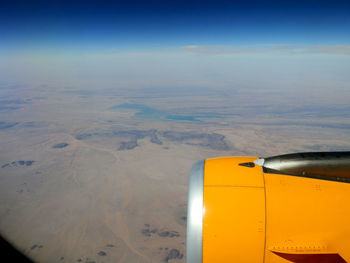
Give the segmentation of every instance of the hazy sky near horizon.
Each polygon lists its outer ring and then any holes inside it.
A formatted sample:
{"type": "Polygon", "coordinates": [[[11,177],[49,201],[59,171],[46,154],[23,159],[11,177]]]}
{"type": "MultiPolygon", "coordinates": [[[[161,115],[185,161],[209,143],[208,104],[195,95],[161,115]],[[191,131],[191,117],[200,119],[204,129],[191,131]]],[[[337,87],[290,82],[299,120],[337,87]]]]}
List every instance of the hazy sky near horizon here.
{"type": "Polygon", "coordinates": [[[202,1],[196,0],[178,1],[25,1],[2,1],[0,8],[0,79],[3,83],[22,82],[44,83],[57,81],[63,85],[77,85],[86,83],[110,86],[117,85],[134,87],[141,86],[210,86],[215,85],[225,87],[240,85],[269,87],[294,86],[302,88],[306,86],[345,89],[350,83],[350,1],[202,1]]]}

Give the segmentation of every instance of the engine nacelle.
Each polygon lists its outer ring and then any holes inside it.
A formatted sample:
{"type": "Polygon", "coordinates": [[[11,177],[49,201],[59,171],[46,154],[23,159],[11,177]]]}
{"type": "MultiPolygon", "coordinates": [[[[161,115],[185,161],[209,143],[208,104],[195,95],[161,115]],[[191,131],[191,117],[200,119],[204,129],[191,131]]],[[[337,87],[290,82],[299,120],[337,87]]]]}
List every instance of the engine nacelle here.
{"type": "Polygon", "coordinates": [[[298,161],[294,154],[263,159],[256,157],[226,157],[202,160],[193,165],[190,176],[187,223],[187,263],[240,262],[343,262],[350,261],[350,178],[350,153],[340,156],[326,156],[324,162],[317,161],[321,165],[326,162],[328,166],[333,161],[342,163],[342,177],[337,177],[330,169],[329,174],[321,175],[307,173],[309,165],[305,165],[305,160],[310,157],[312,153],[304,153],[298,161]],[[276,159],[284,161],[282,167],[288,167],[288,172],[276,169],[276,159]],[[290,158],[297,172],[293,173],[287,163],[290,158]],[[264,167],[264,163],[268,165],[274,164],[273,169],[264,167]],[[343,171],[348,169],[348,173],[343,171]]]}

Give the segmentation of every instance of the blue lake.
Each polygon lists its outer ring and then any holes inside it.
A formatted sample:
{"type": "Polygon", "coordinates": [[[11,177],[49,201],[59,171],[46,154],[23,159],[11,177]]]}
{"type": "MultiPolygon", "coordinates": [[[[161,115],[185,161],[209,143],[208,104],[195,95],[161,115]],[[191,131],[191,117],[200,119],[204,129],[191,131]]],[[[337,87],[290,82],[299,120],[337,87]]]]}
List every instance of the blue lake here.
{"type": "Polygon", "coordinates": [[[138,118],[149,119],[167,121],[184,121],[197,122],[201,122],[200,118],[201,119],[206,118],[223,118],[222,116],[210,115],[180,115],[172,114],[166,111],[155,109],[145,105],[141,104],[134,104],[124,103],[126,104],[115,105],[117,106],[113,106],[109,109],[131,109],[139,111],[137,112],[136,112],[134,116],[138,118]]]}

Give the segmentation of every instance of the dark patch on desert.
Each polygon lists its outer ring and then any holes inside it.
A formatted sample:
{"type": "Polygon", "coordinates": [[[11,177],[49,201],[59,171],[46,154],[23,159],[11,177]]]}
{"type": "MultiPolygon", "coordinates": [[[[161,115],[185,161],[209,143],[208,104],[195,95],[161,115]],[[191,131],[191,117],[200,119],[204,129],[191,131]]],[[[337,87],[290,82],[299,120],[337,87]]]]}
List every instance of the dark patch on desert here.
{"type": "Polygon", "coordinates": [[[67,143],[60,143],[53,145],[52,148],[57,149],[59,149],[67,147],[69,144],[67,143]]]}

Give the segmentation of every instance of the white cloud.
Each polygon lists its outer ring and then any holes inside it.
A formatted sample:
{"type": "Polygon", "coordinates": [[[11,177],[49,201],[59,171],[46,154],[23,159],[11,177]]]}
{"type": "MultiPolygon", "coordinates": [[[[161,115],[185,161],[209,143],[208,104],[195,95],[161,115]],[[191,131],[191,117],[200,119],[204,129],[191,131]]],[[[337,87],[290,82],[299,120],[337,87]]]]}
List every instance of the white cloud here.
{"type": "Polygon", "coordinates": [[[269,44],[271,45],[237,46],[206,46],[194,45],[184,46],[182,49],[188,52],[199,54],[217,55],[224,54],[285,54],[289,55],[300,54],[331,54],[346,55],[350,55],[350,45],[297,45],[277,44],[279,45],[269,44]]]}
{"type": "Polygon", "coordinates": [[[314,45],[316,46],[312,46],[306,51],[309,53],[331,54],[335,54],[350,55],[350,45],[332,45],[334,46],[328,45],[314,45]]]}

